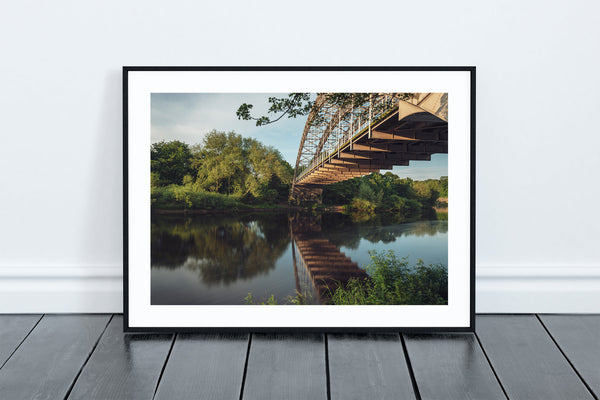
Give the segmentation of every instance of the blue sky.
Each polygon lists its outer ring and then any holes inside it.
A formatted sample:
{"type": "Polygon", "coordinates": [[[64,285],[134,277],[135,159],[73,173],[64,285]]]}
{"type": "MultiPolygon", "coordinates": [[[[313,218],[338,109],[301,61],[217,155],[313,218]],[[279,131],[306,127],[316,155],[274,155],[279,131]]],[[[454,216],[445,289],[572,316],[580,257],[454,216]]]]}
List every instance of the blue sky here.
{"type": "MultiPolygon", "coordinates": [[[[162,141],[180,140],[191,145],[201,143],[204,136],[213,129],[226,132],[233,131],[245,137],[252,137],[266,145],[270,145],[279,150],[285,159],[294,167],[303,128],[307,117],[284,118],[273,124],[257,127],[254,121],[239,121],[235,113],[241,103],[253,104],[252,116],[264,116],[269,106],[268,97],[274,96],[280,97],[288,94],[258,93],[153,93],[151,107],[151,143],[162,141]]],[[[402,177],[410,177],[417,180],[447,176],[447,154],[435,154],[430,161],[411,161],[409,166],[394,167],[393,172],[402,177]]]]}

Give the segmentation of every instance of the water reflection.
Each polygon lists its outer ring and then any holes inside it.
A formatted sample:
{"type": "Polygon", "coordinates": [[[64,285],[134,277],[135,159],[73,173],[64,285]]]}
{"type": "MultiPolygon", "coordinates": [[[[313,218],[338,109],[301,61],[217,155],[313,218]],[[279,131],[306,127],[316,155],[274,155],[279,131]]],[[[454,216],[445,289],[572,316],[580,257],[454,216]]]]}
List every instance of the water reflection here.
{"type": "Polygon", "coordinates": [[[313,282],[313,295],[319,303],[326,302],[322,287],[314,286],[315,279],[327,282],[364,274],[359,267],[368,262],[368,249],[398,249],[404,246],[408,249],[422,248],[421,253],[436,255],[433,260],[446,256],[439,262],[447,262],[447,221],[420,221],[408,223],[392,215],[372,215],[359,221],[355,216],[336,213],[318,213],[314,214],[274,212],[272,213],[205,215],[153,215],[151,239],[152,265],[152,304],[243,304],[247,294],[252,292],[254,299],[265,299],[273,293],[278,300],[295,295],[298,289],[307,291],[306,281],[313,282]]]}
{"type": "Polygon", "coordinates": [[[328,304],[332,295],[340,284],[344,284],[351,278],[362,279],[367,277],[365,270],[359,268],[358,264],[348,257],[334,244],[323,235],[322,226],[322,214],[316,215],[297,214],[290,219],[290,230],[293,243],[292,245],[294,269],[297,285],[297,291],[304,304],[328,304]]]}
{"type": "Polygon", "coordinates": [[[241,215],[187,217],[158,215],[152,217],[152,236],[151,241],[152,267],[176,269],[185,266],[198,272],[203,282],[208,285],[217,284],[227,284],[242,279],[247,279],[260,274],[265,274],[275,266],[275,261],[282,255],[289,243],[286,214],[274,214],[269,216],[241,215]]]}
{"type": "Polygon", "coordinates": [[[440,233],[447,233],[448,226],[447,221],[407,221],[400,215],[386,213],[376,214],[368,214],[360,218],[356,218],[355,214],[348,215],[340,213],[328,213],[323,215],[322,229],[324,234],[329,237],[336,245],[353,249],[357,249],[361,240],[364,239],[372,243],[391,243],[404,236],[415,236],[419,237],[428,236],[434,236],[440,233]]]}

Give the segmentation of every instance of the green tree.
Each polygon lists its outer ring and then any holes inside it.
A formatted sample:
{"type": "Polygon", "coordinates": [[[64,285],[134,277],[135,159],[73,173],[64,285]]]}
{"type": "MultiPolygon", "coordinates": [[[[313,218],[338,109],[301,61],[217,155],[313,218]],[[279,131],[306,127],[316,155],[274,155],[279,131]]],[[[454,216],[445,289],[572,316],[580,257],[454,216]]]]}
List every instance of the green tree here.
{"type": "Polygon", "coordinates": [[[440,194],[428,184],[427,181],[414,181],[411,186],[412,186],[418,199],[424,206],[429,207],[433,207],[436,201],[440,194]]]}
{"type": "Polygon", "coordinates": [[[152,184],[156,186],[163,186],[171,184],[181,185],[183,182],[183,177],[192,172],[190,160],[192,154],[189,145],[180,141],[174,141],[168,142],[162,141],[151,145],[151,164],[152,184]]]}
{"type": "Polygon", "coordinates": [[[287,115],[289,119],[299,116],[307,115],[310,111],[314,103],[310,99],[310,93],[290,93],[287,98],[283,98],[269,97],[268,101],[271,105],[267,112],[270,114],[279,114],[279,116],[273,120],[267,116],[255,117],[251,116],[252,104],[243,103],[238,109],[236,113],[238,119],[247,120],[252,120],[256,121],[256,126],[266,125],[277,121],[287,115]]]}
{"type": "MultiPolygon", "coordinates": [[[[288,118],[292,118],[309,115],[315,105],[317,108],[325,102],[330,105],[334,105],[340,108],[359,107],[368,101],[385,94],[379,93],[318,93],[317,100],[311,100],[311,93],[291,93],[286,97],[269,97],[268,101],[271,105],[266,114],[276,114],[272,117],[267,115],[259,117],[251,116],[252,104],[242,103],[236,112],[238,119],[245,120],[252,120],[256,121],[256,126],[261,126],[275,122],[287,115],[288,118]]],[[[390,93],[386,94],[403,100],[410,100],[414,95],[407,93],[390,93]]],[[[317,123],[323,121],[323,116],[316,111],[310,123],[317,123]]],[[[376,107],[382,108],[386,108],[387,104],[380,104],[376,107]]],[[[363,110],[362,114],[366,115],[369,110],[363,110]]],[[[377,112],[378,108],[373,110],[377,112]]]]}
{"type": "Polygon", "coordinates": [[[232,132],[227,133],[219,132],[212,130],[204,139],[200,158],[201,162],[196,161],[194,164],[198,167],[196,183],[199,189],[226,194],[242,193],[243,189],[243,178],[246,173],[245,156],[242,137],[232,132]]]}
{"type": "Polygon", "coordinates": [[[194,184],[195,190],[203,190],[237,196],[251,203],[257,199],[275,202],[287,197],[293,173],[293,170],[277,150],[270,146],[266,146],[252,138],[244,138],[240,135],[233,132],[228,133],[212,131],[205,137],[202,145],[196,148],[191,163],[196,170],[196,179],[194,184]]]}

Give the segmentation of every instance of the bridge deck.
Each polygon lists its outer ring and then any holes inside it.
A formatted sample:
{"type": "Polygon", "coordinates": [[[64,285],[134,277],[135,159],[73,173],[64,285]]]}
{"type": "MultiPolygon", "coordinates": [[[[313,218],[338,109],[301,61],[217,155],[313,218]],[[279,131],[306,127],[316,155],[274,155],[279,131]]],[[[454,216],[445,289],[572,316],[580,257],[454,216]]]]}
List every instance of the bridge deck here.
{"type": "Polygon", "coordinates": [[[390,170],[395,166],[407,166],[412,160],[429,161],[432,154],[448,152],[448,122],[428,112],[415,113],[401,118],[403,114],[400,109],[395,109],[373,123],[364,127],[356,133],[339,142],[335,148],[328,152],[323,154],[308,168],[299,173],[295,180],[293,197],[299,197],[305,191],[333,183],[385,170],[390,170]]]}

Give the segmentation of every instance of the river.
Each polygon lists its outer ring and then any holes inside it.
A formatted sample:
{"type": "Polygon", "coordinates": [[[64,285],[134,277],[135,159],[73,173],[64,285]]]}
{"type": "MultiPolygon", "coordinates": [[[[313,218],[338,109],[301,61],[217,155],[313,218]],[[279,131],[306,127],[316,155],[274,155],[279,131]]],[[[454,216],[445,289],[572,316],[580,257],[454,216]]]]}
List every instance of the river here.
{"type": "Polygon", "coordinates": [[[420,258],[427,264],[448,264],[448,221],[432,220],[407,222],[389,214],[370,215],[330,213],[261,212],[250,213],[207,215],[152,215],[151,248],[151,305],[237,305],[246,303],[244,299],[251,293],[254,300],[263,301],[272,295],[281,303],[299,290],[315,290],[306,266],[315,262],[314,257],[343,265],[345,275],[365,273],[360,269],[370,262],[369,250],[384,251],[393,250],[398,257],[407,257],[412,265],[420,258]]]}

